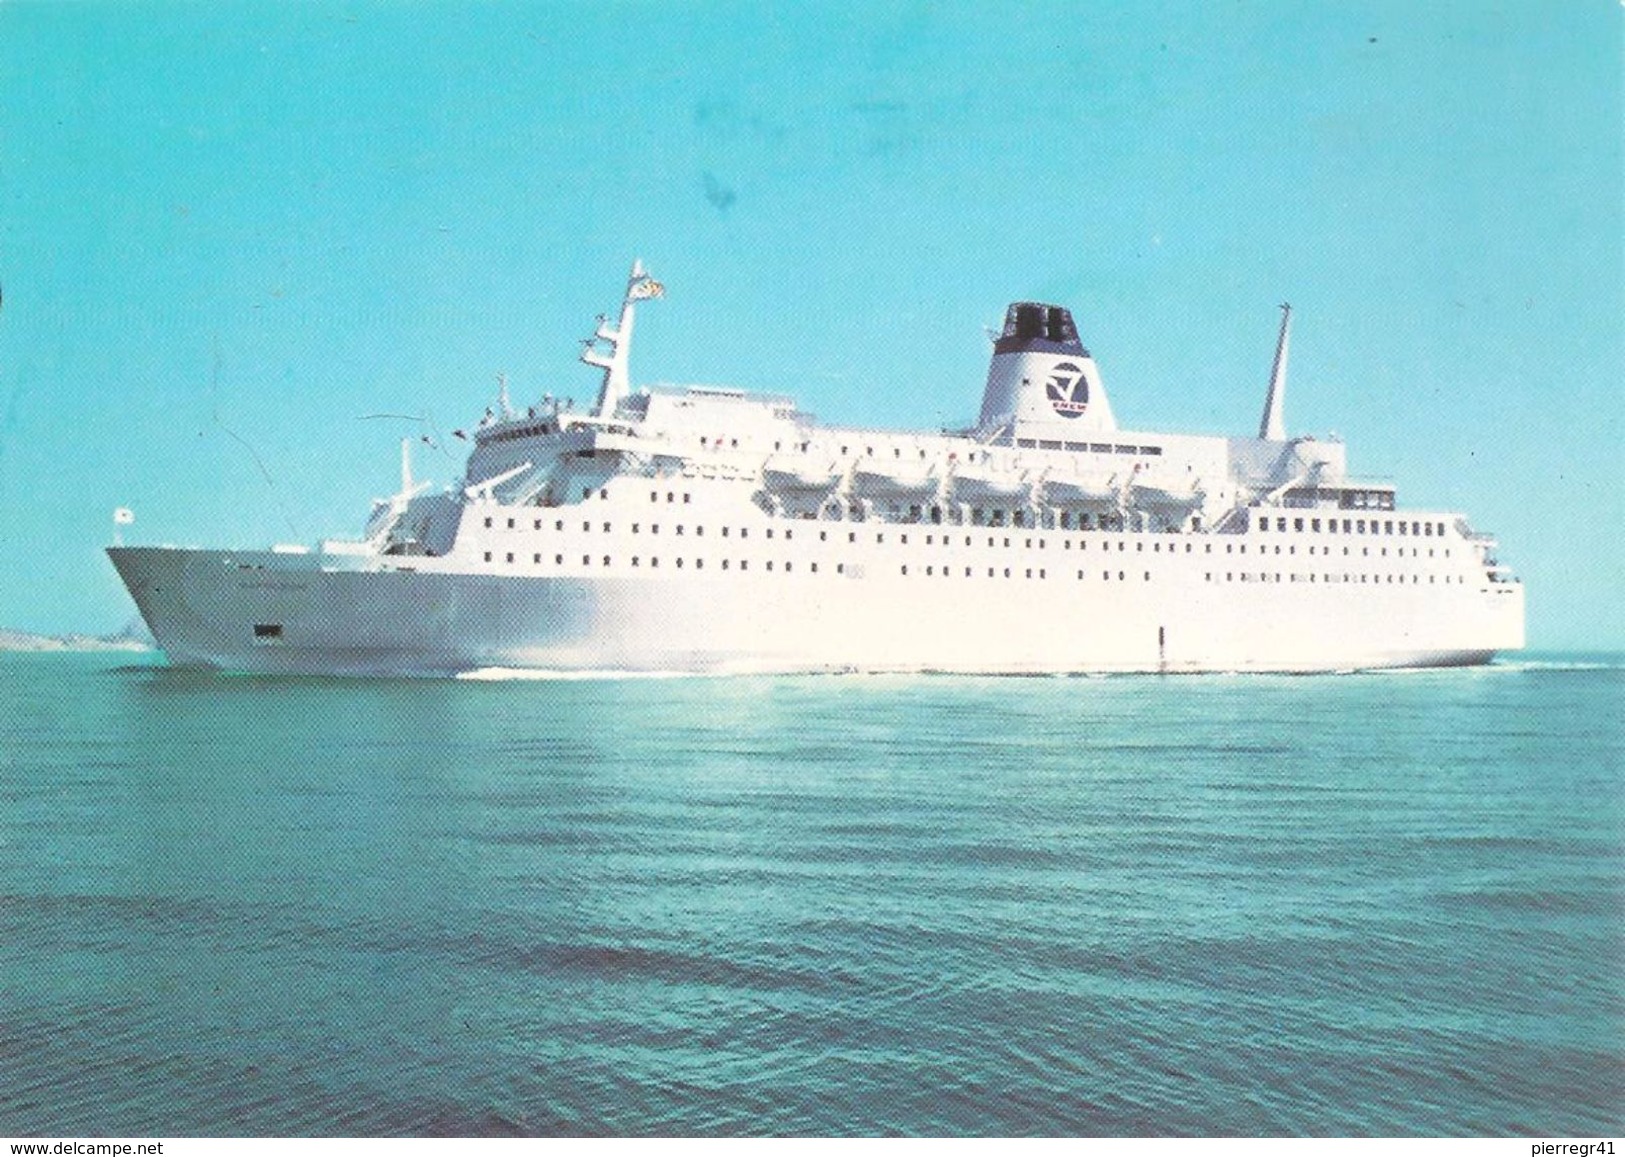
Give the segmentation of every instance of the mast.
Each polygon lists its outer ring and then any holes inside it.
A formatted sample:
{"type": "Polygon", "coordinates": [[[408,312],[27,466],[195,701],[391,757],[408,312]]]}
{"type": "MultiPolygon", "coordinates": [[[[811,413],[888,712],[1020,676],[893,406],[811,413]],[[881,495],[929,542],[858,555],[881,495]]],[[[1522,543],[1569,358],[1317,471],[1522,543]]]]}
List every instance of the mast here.
{"type": "Polygon", "coordinates": [[[1283,414],[1284,396],[1288,358],[1291,305],[1284,302],[1280,307],[1282,311],[1282,319],[1267,398],[1260,424],[1258,437],[1263,440],[1285,441],[1283,414]]]}
{"type": "Polygon", "coordinates": [[[630,393],[628,369],[630,345],[635,319],[636,302],[663,296],[663,286],[648,275],[640,259],[632,266],[618,324],[614,329],[608,328],[604,316],[600,315],[595,335],[583,341],[582,362],[603,369],[603,380],[593,415],[602,418],[612,416],[620,400],[630,393]],[[609,342],[610,348],[607,353],[601,352],[596,345],[600,341],[609,342]]]}

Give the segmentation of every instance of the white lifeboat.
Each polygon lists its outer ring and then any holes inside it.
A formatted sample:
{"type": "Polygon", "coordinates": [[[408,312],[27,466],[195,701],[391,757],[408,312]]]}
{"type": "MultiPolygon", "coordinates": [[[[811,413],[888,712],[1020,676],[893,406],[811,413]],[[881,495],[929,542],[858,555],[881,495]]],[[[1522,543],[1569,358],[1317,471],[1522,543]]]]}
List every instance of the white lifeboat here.
{"type": "Polygon", "coordinates": [[[1024,499],[1031,488],[1027,471],[1000,470],[989,465],[975,464],[956,464],[952,469],[950,484],[953,498],[961,502],[1012,502],[1024,499]]]}
{"type": "Polygon", "coordinates": [[[763,467],[763,482],[768,490],[779,493],[806,495],[820,495],[832,491],[842,478],[834,463],[780,455],[769,459],[763,467]]]}
{"type": "Polygon", "coordinates": [[[1129,486],[1129,503],[1138,509],[1168,513],[1184,513],[1193,510],[1202,504],[1206,497],[1199,480],[1192,476],[1166,476],[1153,471],[1137,471],[1131,479],[1129,486]]]}
{"type": "Polygon", "coordinates": [[[1115,475],[1111,476],[1078,474],[1057,476],[1049,475],[1043,481],[1041,489],[1044,503],[1052,506],[1077,509],[1113,509],[1119,505],[1122,488],[1115,475]]]}
{"type": "Polygon", "coordinates": [[[933,463],[923,461],[864,459],[852,471],[852,490],[855,495],[865,498],[922,498],[935,495],[942,485],[933,463]]]}

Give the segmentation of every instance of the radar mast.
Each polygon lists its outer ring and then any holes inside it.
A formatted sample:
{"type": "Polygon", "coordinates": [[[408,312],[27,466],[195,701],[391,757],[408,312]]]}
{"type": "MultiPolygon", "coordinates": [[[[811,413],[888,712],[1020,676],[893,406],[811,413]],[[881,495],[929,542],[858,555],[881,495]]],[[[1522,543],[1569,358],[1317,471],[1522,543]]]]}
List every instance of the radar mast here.
{"type": "Polygon", "coordinates": [[[628,365],[636,302],[664,296],[663,284],[651,279],[639,258],[633,262],[617,328],[610,329],[601,314],[595,334],[584,340],[581,356],[582,362],[603,369],[603,380],[594,412],[595,417],[604,418],[612,416],[618,403],[630,393],[628,365]],[[600,341],[609,343],[609,352],[601,352],[596,344],[600,341]]]}
{"type": "Polygon", "coordinates": [[[1285,441],[1283,413],[1289,346],[1291,307],[1289,303],[1284,303],[1279,307],[1282,311],[1282,319],[1266,402],[1260,425],[1258,437],[1263,440],[1285,441]]]}

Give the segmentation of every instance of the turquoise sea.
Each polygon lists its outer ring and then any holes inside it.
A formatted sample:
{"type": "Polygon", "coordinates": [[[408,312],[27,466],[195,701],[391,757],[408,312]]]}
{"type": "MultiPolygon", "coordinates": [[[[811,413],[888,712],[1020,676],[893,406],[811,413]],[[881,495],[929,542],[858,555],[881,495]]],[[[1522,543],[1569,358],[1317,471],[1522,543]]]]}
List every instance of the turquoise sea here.
{"type": "Polygon", "coordinates": [[[1010,679],[824,677],[534,681],[339,681],[200,676],[121,656],[0,655],[0,1133],[11,1136],[285,1134],[1605,1134],[1625,1132],[1625,667],[1618,657],[1523,657],[1487,669],[1345,676],[1010,679]]]}

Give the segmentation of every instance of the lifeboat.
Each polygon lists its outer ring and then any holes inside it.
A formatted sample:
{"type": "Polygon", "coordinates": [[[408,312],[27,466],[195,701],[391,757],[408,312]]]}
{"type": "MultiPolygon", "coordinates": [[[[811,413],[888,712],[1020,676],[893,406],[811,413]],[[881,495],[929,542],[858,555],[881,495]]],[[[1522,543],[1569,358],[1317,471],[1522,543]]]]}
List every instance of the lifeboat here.
{"type": "Polygon", "coordinates": [[[855,495],[866,498],[902,499],[907,498],[922,499],[936,495],[942,485],[933,465],[925,462],[900,461],[888,463],[878,459],[866,459],[855,467],[852,477],[852,490],[855,495]]]}
{"type": "Polygon", "coordinates": [[[1069,475],[1060,477],[1050,476],[1045,478],[1042,484],[1043,501],[1048,505],[1067,508],[1112,509],[1118,507],[1122,489],[1115,476],[1083,475],[1069,475]]]}
{"type": "Polygon", "coordinates": [[[802,495],[822,495],[831,492],[841,480],[841,474],[832,463],[793,457],[777,456],[768,460],[763,469],[763,481],[766,488],[776,493],[802,495]]]}
{"type": "Polygon", "coordinates": [[[1152,473],[1136,473],[1129,486],[1129,504],[1138,509],[1167,514],[1185,514],[1201,506],[1206,497],[1199,480],[1192,476],[1168,478],[1152,473]]]}
{"type": "Polygon", "coordinates": [[[1011,503],[1023,501],[1031,488],[1027,472],[1002,471],[979,465],[963,465],[954,468],[950,480],[950,491],[955,501],[973,503],[1011,503]]]}

